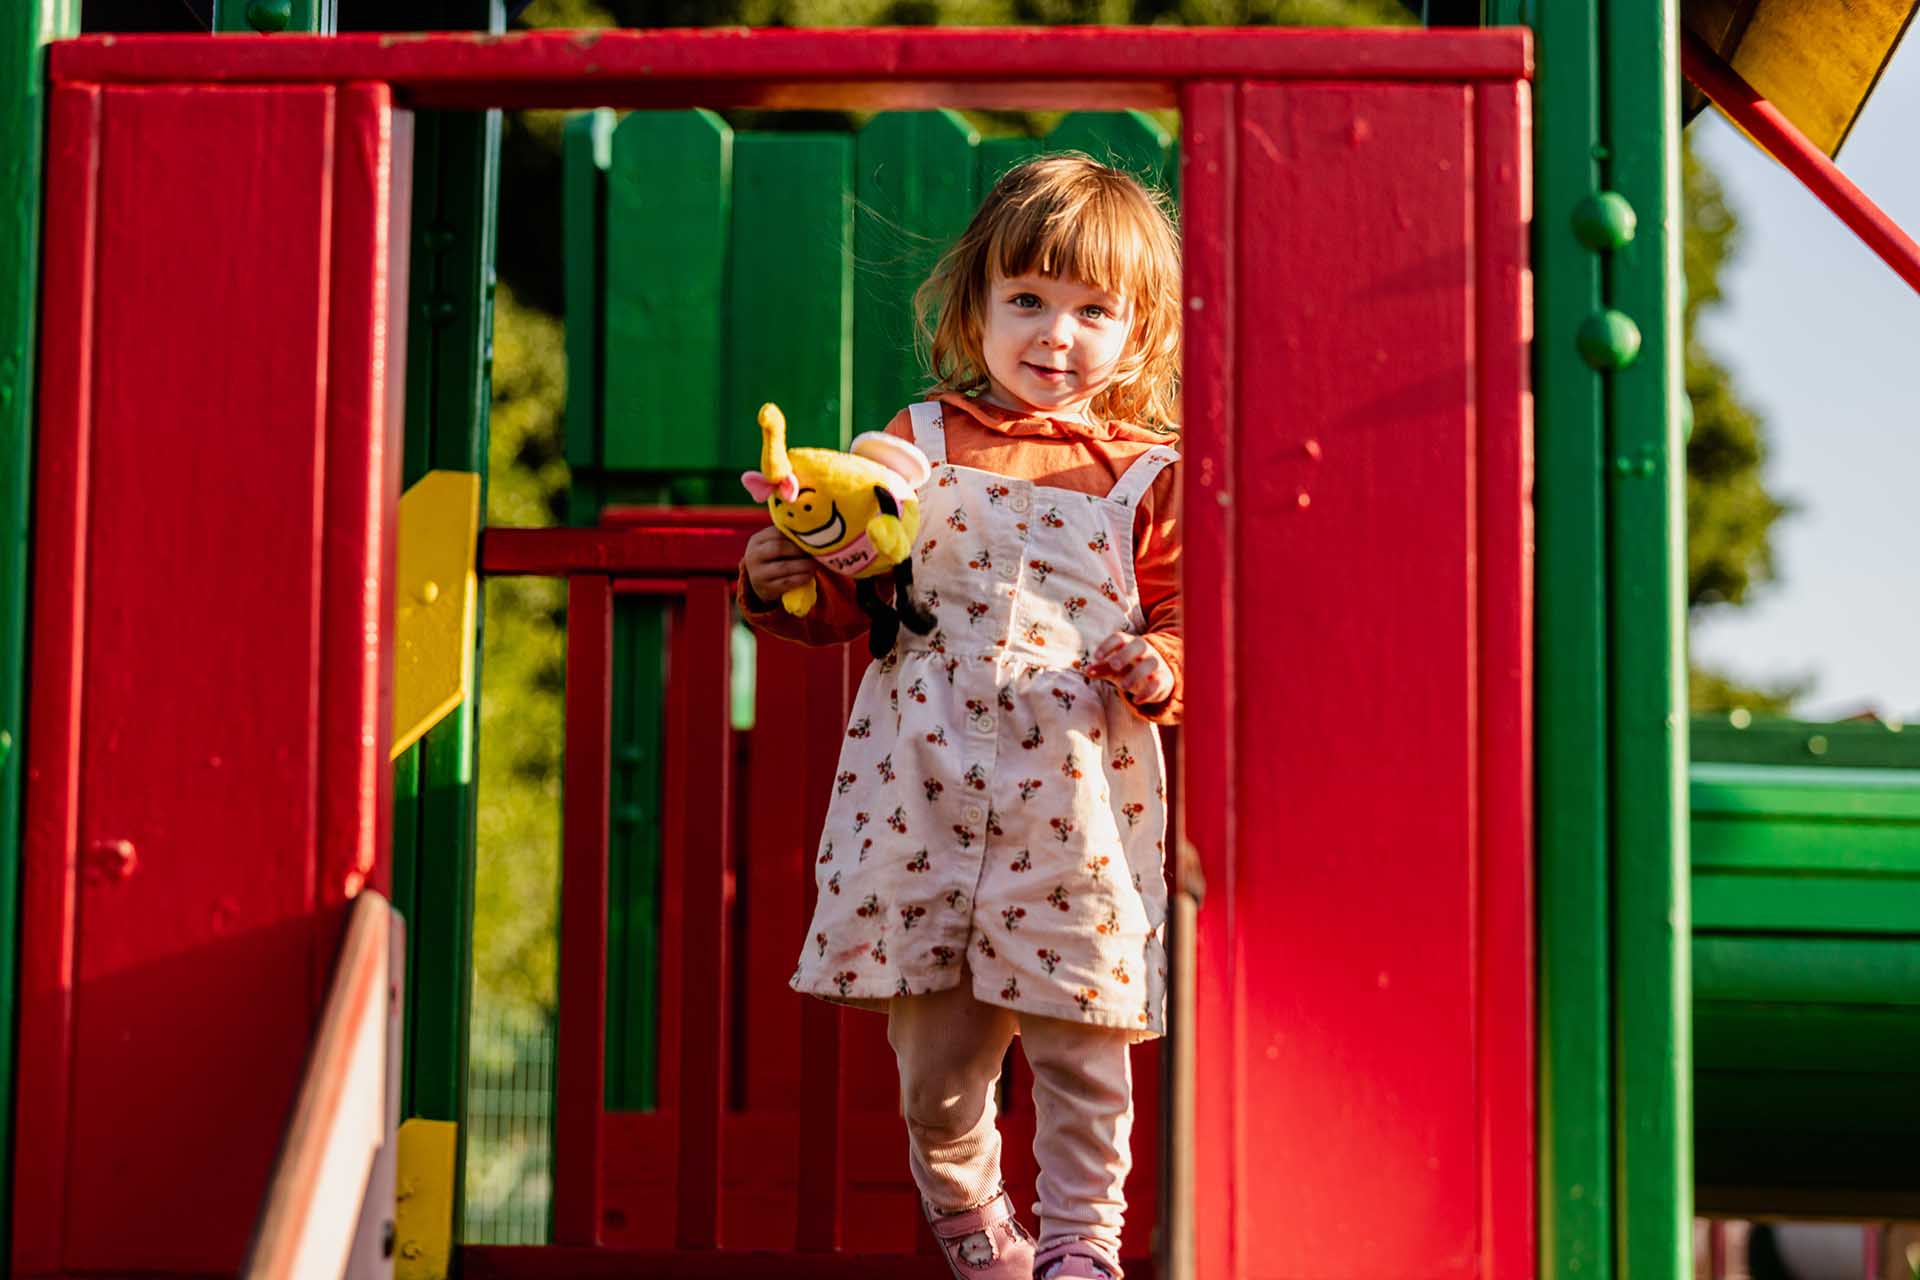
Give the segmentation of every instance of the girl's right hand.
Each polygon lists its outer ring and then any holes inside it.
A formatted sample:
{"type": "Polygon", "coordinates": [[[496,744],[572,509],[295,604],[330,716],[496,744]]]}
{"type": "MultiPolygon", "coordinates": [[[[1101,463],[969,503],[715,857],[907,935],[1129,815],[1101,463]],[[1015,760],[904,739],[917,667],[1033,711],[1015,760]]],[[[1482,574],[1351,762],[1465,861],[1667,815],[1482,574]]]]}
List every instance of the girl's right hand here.
{"type": "Polygon", "coordinates": [[[769,604],[777,602],[785,592],[801,587],[813,581],[815,571],[813,558],[802,551],[774,527],[768,526],[753,534],[747,543],[742,562],[751,589],[760,600],[769,604]]]}

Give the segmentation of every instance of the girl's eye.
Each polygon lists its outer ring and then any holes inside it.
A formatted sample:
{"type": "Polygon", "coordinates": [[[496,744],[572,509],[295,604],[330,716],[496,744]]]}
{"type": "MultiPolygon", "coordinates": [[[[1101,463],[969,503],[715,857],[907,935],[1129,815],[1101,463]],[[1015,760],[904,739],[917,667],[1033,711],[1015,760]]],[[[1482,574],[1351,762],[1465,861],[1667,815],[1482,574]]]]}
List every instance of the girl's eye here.
{"type": "Polygon", "coordinates": [[[1082,308],[1082,314],[1090,319],[1103,319],[1109,317],[1109,312],[1102,306],[1095,304],[1091,304],[1082,308]]]}
{"type": "Polygon", "coordinates": [[[1014,296],[1010,301],[1016,307],[1024,309],[1031,309],[1041,305],[1037,296],[1030,293],[1022,293],[1014,296]]]}

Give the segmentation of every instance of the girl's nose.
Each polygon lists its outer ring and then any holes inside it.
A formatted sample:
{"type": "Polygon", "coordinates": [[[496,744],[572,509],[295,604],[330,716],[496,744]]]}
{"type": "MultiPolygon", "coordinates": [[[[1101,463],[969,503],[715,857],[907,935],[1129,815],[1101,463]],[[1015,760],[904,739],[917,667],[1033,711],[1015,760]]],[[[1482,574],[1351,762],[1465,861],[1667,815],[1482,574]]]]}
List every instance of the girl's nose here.
{"type": "Polygon", "coordinates": [[[1069,314],[1063,312],[1052,318],[1048,324],[1044,326],[1040,334],[1040,342],[1047,347],[1063,348],[1069,345],[1072,331],[1073,319],[1069,314]]]}

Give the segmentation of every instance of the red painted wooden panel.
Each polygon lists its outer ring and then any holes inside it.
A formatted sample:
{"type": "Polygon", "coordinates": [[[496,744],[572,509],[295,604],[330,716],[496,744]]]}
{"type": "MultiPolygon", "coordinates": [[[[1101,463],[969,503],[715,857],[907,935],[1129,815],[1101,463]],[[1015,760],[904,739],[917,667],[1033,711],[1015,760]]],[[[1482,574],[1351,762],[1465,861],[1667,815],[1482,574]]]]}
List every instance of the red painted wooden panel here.
{"type": "Polygon", "coordinates": [[[334,93],[328,89],[109,89],[102,163],[92,458],[81,808],[81,876],[65,1266],[206,1273],[237,1268],[290,1104],[316,1014],[316,846],[324,481],[320,455],[325,403],[334,93]]]}
{"type": "Polygon", "coordinates": [[[1188,572],[1210,590],[1189,593],[1192,666],[1181,816],[1205,886],[1199,945],[1198,1247],[1201,1277],[1364,1277],[1402,1270],[1410,1257],[1430,1276],[1528,1275],[1533,1267],[1528,674],[1525,115],[1517,88],[1330,85],[1195,89],[1187,98],[1183,158],[1188,282],[1188,572]],[[1242,561],[1274,567],[1258,588],[1232,572],[1242,561]],[[1274,1204],[1287,1204],[1285,1231],[1268,1230],[1274,1204]]]}
{"type": "Polygon", "coordinates": [[[1198,1275],[1213,1280],[1232,1275],[1242,1131],[1238,1123],[1239,1055],[1235,996],[1237,935],[1233,927],[1236,769],[1233,695],[1238,683],[1233,635],[1237,583],[1234,539],[1235,341],[1235,212],[1238,88],[1221,85],[1190,86],[1182,100],[1181,199],[1185,308],[1183,391],[1186,419],[1183,442],[1184,583],[1207,585],[1186,591],[1183,603],[1189,677],[1179,765],[1180,829],[1173,868],[1200,897],[1195,965],[1196,1082],[1193,1103],[1195,1262],[1198,1275]]]}
{"type": "Polygon", "coordinates": [[[610,581],[603,576],[581,575],[569,582],[567,631],[566,730],[558,1024],[557,1036],[553,1243],[588,1246],[600,1243],[603,1151],[601,1118],[604,1098],[609,806],[610,786],[613,615],[610,581]]]}
{"type": "Polygon", "coordinates": [[[1528,388],[1533,288],[1527,259],[1531,211],[1530,86],[1522,84],[1476,87],[1476,204],[1478,464],[1479,678],[1481,849],[1479,897],[1481,1138],[1483,1154],[1484,1275],[1505,1277],[1531,1274],[1536,1256],[1536,1104],[1533,912],[1532,711],[1532,404],[1528,388]]]}
{"type": "Polygon", "coordinates": [[[1177,82],[1203,79],[1514,80],[1531,74],[1531,44],[1527,32],[1188,30],[1080,27],[1042,30],[886,29],[819,31],[757,30],[530,32],[501,37],[440,35],[395,40],[375,34],[220,43],[217,38],[169,36],[90,38],[55,46],[50,67],[57,80],[154,81],[180,80],[389,81],[416,105],[836,106],[869,109],[986,105],[1080,107],[1174,105],[1177,82]]]}
{"type": "Polygon", "coordinates": [[[73,1009],[72,964],[75,911],[86,600],[89,441],[86,425],[92,413],[92,372],[101,92],[92,86],[54,90],[49,104],[46,200],[59,215],[49,219],[45,236],[33,584],[21,925],[21,997],[13,1216],[13,1269],[17,1275],[49,1274],[59,1269],[65,1207],[73,1009]]]}
{"type": "Polygon", "coordinates": [[[1473,119],[1467,88],[1331,86],[1246,88],[1237,138],[1240,373],[1236,446],[1236,558],[1271,567],[1264,583],[1236,582],[1237,740],[1241,794],[1232,912],[1249,926],[1236,941],[1244,1160],[1235,1189],[1244,1223],[1233,1275],[1313,1280],[1392,1274],[1415,1258],[1423,1276],[1472,1276],[1478,1271],[1480,1188],[1476,1070],[1474,582],[1473,119]],[[1287,1230],[1252,1234],[1254,1206],[1285,1203],[1287,1230]]]}

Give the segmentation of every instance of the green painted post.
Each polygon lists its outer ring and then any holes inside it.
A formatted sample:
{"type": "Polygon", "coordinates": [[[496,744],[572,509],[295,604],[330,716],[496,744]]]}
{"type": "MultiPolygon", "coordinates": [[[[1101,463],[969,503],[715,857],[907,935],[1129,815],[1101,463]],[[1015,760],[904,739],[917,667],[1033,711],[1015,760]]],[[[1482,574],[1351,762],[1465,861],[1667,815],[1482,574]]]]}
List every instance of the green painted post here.
{"type": "Polygon", "coordinates": [[[1606,402],[1602,378],[1580,358],[1575,340],[1581,322],[1601,305],[1602,262],[1571,234],[1573,210],[1600,182],[1595,152],[1601,138],[1599,41],[1593,4],[1541,0],[1498,0],[1493,22],[1529,24],[1535,31],[1539,71],[1535,81],[1536,489],[1536,750],[1539,920],[1541,1274],[1559,1280],[1609,1280],[1614,1274],[1612,947],[1606,525],[1606,500],[1601,470],[1606,402]]]}
{"type": "MultiPolygon", "coordinates": [[[[430,469],[467,470],[481,475],[484,521],[491,395],[492,313],[501,113],[420,111],[414,118],[403,482],[409,486],[430,469]]],[[[404,1033],[403,1115],[460,1124],[458,1169],[464,1164],[475,858],[475,786],[483,611],[476,618],[474,684],[467,699],[397,762],[394,788],[393,897],[408,925],[408,972],[404,1033]]],[[[503,0],[416,0],[380,14],[388,29],[505,31],[503,0]]],[[[464,1179],[456,1177],[454,1217],[456,1240],[462,1227],[464,1179]]]]}
{"type": "Polygon", "coordinates": [[[1536,115],[1537,718],[1542,1045],[1542,1274],[1562,1280],[1617,1276],[1681,1276],[1689,1265],[1691,1211],[1684,689],[1677,355],[1679,350],[1674,4],[1491,0],[1489,22],[1532,25],[1537,39],[1536,115]],[[1584,203],[1611,188],[1638,212],[1639,235],[1614,247],[1582,243],[1575,229],[1584,203]]]}
{"type": "Polygon", "coordinates": [[[233,33],[333,35],[337,28],[337,0],[215,0],[213,31],[220,33],[233,33]]]}
{"type": "MultiPolygon", "coordinates": [[[[79,34],[80,0],[54,0],[48,3],[14,4],[0,12],[0,1099],[12,1099],[15,1052],[19,847],[25,722],[24,673],[35,391],[36,331],[45,110],[43,48],[48,42],[79,34]]],[[[11,1158],[0,1164],[0,1256],[10,1256],[11,1158]]],[[[10,1104],[0,1108],[0,1154],[11,1153],[13,1111],[10,1104]]]]}
{"type": "Polygon", "coordinates": [[[628,596],[616,602],[612,755],[610,787],[607,1010],[605,1104],[609,1110],[648,1111],[658,1104],[661,836],[667,609],[660,601],[628,596]]]}
{"type": "Polygon", "coordinates": [[[1608,449],[1610,576],[1612,587],[1612,739],[1615,920],[1614,949],[1618,1218],[1616,1236],[1620,1272],[1633,1278],[1690,1274],[1692,1205],[1691,1008],[1686,710],[1684,450],[1679,407],[1684,399],[1681,379],[1678,0],[1605,5],[1600,36],[1606,59],[1606,181],[1636,210],[1640,231],[1609,256],[1608,303],[1640,331],[1640,355],[1611,376],[1608,449]]]}

